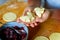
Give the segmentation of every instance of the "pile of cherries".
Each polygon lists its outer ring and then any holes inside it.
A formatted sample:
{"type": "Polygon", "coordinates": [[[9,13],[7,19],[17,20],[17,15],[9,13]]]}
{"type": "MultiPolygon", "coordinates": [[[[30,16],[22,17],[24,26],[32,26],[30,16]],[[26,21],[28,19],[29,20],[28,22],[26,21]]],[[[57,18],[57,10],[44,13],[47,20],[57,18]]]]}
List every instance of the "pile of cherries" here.
{"type": "Polygon", "coordinates": [[[11,28],[9,26],[5,28],[6,29],[1,30],[0,36],[2,40],[22,40],[26,38],[27,34],[25,30],[24,31],[24,27],[19,28],[18,26],[15,26],[11,28]]]}

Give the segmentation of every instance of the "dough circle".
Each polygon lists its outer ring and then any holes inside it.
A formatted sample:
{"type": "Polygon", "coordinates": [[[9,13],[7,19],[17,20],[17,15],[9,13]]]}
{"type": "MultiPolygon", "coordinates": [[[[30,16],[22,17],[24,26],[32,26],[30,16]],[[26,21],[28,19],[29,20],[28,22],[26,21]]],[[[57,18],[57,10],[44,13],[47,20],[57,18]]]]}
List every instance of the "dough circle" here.
{"type": "Polygon", "coordinates": [[[15,13],[11,12],[8,12],[3,15],[3,20],[7,22],[14,21],[17,17],[15,13]]]}
{"type": "Polygon", "coordinates": [[[50,40],[60,40],[60,33],[52,33],[49,37],[50,40]]]}
{"type": "Polygon", "coordinates": [[[43,36],[39,36],[34,39],[35,40],[49,40],[47,37],[43,36]]]}

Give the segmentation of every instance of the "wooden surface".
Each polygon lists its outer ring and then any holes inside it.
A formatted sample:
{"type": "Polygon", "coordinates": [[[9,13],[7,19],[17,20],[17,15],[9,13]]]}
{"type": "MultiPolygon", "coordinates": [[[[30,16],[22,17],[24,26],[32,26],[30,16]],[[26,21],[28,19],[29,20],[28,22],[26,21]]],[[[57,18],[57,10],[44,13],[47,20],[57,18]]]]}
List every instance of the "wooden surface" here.
{"type": "MultiPolygon", "coordinates": [[[[51,12],[51,16],[48,18],[49,19],[44,22],[44,23],[40,23],[37,27],[34,28],[31,28],[29,27],[29,37],[28,37],[28,40],[34,40],[35,37],[43,35],[43,36],[49,37],[50,34],[54,32],[60,32],[60,10],[55,10],[53,12],[51,12]]],[[[5,12],[12,11],[12,12],[15,12],[17,16],[17,18],[20,17],[22,15],[23,11],[26,8],[27,4],[24,3],[17,3],[18,4],[18,9],[6,9],[7,6],[4,6],[2,8],[0,8],[0,22],[2,22],[2,23],[7,23],[2,19],[2,17],[5,14],[5,12]],[[22,4],[21,6],[20,4],[22,4]],[[19,5],[20,5],[20,6],[19,5]]],[[[0,24],[1,26],[2,24],[0,24]]]]}
{"type": "MultiPolygon", "coordinates": [[[[14,12],[17,16],[17,18],[21,16],[22,15],[24,10],[27,6],[27,3],[25,2],[13,2],[9,3],[9,5],[6,5],[0,6],[0,22],[4,23],[3,24],[7,22],[5,21],[4,21],[2,17],[3,17],[3,15],[7,12],[14,12]],[[15,9],[13,8],[9,8],[7,7],[11,5],[16,5],[18,7],[15,9]]],[[[0,26],[2,25],[1,23],[0,26]]],[[[15,19],[15,21],[16,21],[16,20],[15,19]]]]}
{"type": "Polygon", "coordinates": [[[36,28],[31,28],[30,35],[29,34],[29,39],[27,40],[34,40],[34,38],[36,38],[38,36],[44,36],[49,37],[50,34],[56,32],[60,32],[60,10],[53,10],[50,14],[52,15],[48,18],[49,19],[44,22],[45,23],[40,23],[39,26],[35,27],[36,28]]]}

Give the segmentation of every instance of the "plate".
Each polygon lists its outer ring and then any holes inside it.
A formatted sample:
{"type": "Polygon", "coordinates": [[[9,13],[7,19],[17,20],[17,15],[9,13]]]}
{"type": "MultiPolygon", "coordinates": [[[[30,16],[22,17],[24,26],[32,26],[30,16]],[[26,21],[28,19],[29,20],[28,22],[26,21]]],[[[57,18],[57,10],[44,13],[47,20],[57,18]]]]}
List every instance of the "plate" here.
{"type": "Polygon", "coordinates": [[[55,33],[57,32],[53,33],[49,36],[50,40],[60,40],[60,33],[55,33]]]}

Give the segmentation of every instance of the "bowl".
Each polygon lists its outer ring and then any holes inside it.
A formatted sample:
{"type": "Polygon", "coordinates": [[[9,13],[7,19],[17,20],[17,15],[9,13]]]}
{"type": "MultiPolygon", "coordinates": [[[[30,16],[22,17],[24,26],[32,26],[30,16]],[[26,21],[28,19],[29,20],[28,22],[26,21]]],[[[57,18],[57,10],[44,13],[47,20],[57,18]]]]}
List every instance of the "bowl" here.
{"type": "Polygon", "coordinates": [[[60,7],[60,0],[46,0],[46,2],[48,6],[49,7],[59,9],[60,7]]]}
{"type": "Polygon", "coordinates": [[[28,27],[22,23],[14,22],[8,22],[4,24],[3,24],[1,28],[0,29],[1,30],[2,30],[8,27],[11,28],[15,27],[13,26],[18,26],[19,28],[23,27],[27,34],[25,38],[23,39],[27,40],[28,36],[28,27]]]}

